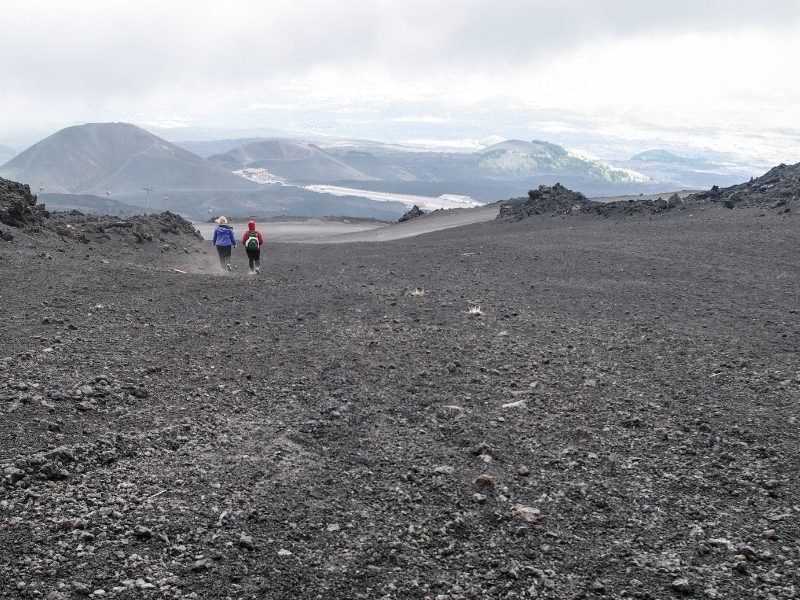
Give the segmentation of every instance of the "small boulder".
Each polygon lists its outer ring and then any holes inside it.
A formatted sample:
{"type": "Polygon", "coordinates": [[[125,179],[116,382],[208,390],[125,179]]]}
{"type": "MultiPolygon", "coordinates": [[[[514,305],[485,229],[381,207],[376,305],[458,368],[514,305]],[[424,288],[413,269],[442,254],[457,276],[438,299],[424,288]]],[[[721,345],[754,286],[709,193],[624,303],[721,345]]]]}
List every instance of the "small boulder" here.
{"type": "Polygon", "coordinates": [[[493,488],[495,484],[494,478],[489,475],[485,474],[481,474],[474,482],[475,488],[482,490],[493,488]]]}
{"type": "Polygon", "coordinates": [[[404,222],[421,216],[425,213],[415,204],[412,208],[400,217],[399,222],[404,222]]]}
{"type": "Polygon", "coordinates": [[[512,509],[511,515],[514,520],[520,521],[526,523],[538,523],[541,519],[541,511],[538,509],[533,507],[520,505],[515,505],[512,509]]]}
{"type": "Polygon", "coordinates": [[[255,546],[252,537],[243,533],[239,537],[239,545],[243,548],[250,550],[254,550],[255,546]]]}
{"type": "Polygon", "coordinates": [[[677,578],[670,583],[670,588],[675,592],[685,595],[691,595],[693,592],[693,587],[687,578],[677,578]]]}

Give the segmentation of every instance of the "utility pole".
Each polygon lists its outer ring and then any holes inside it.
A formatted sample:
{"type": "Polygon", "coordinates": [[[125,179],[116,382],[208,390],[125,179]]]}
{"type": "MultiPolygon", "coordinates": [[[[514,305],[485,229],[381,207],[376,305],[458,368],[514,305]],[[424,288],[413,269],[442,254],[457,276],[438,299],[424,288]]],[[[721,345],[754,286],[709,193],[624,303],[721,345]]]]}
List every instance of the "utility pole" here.
{"type": "Polygon", "coordinates": [[[152,186],[148,186],[142,189],[147,192],[146,193],[146,204],[145,213],[146,215],[149,211],[149,196],[152,191],[153,193],[153,189],[152,186]]]}

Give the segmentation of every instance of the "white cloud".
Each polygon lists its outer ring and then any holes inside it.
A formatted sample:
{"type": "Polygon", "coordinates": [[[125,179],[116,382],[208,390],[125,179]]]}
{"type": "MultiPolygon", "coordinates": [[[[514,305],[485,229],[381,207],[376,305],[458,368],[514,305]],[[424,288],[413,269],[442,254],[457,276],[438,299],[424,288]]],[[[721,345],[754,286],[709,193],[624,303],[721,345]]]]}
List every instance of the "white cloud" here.
{"type": "Polygon", "coordinates": [[[461,139],[427,139],[425,138],[401,140],[400,143],[409,148],[418,148],[421,150],[428,150],[432,149],[444,151],[459,152],[469,152],[480,151],[494,144],[504,141],[506,138],[499,136],[489,136],[482,139],[465,138],[461,139]]]}
{"type": "Polygon", "coordinates": [[[407,116],[397,117],[390,119],[394,122],[399,123],[424,123],[433,124],[448,123],[452,121],[449,117],[443,117],[431,115],[409,115],[407,116]]]}
{"type": "Polygon", "coordinates": [[[405,140],[431,134],[413,127],[447,128],[441,139],[475,139],[500,132],[510,135],[533,120],[544,134],[573,135],[584,129],[635,138],[668,132],[688,138],[693,128],[699,137],[782,129],[785,149],[800,146],[792,131],[800,131],[800,78],[794,77],[794,57],[800,56],[800,3],[795,0],[709,0],[699,3],[694,0],[564,0],[558,3],[540,0],[370,0],[282,0],[194,1],[190,3],[120,0],[28,0],[4,4],[0,55],[15,59],[0,61],[0,143],[86,121],[126,120],[172,126],[264,126],[314,129],[328,133],[367,132],[370,122],[379,131],[405,140]]]}

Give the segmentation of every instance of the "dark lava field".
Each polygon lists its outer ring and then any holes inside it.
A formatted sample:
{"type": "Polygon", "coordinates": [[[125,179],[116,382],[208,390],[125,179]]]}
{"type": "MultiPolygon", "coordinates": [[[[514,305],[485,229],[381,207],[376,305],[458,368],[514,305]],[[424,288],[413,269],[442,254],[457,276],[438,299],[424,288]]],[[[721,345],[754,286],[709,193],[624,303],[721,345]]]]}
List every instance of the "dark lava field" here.
{"type": "Polygon", "coordinates": [[[234,273],[222,273],[212,246],[165,217],[140,217],[136,225],[91,222],[81,234],[80,216],[62,217],[59,228],[6,228],[13,240],[0,242],[0,598],[332,599],[631,598],[790,599],[800,596],[800,314],[800,204],[727,208],[708,201],[657,214],[604,215],[536,215],[512,223],[495,221],[392,242],[326,245],[265,243],[260,276],[247,276],[246,259],[237,247],[234,273]]]}

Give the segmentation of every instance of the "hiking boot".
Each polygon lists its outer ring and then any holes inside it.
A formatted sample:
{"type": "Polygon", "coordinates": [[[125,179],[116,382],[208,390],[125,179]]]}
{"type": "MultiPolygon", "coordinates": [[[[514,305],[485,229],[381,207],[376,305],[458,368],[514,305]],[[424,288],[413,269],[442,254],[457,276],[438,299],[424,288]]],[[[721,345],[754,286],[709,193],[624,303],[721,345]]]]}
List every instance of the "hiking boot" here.
{"type": "Polygon", "coordinates": [[[255,273],[260,273],[260,267],[256,267],[255,269],[255,273]]]}

